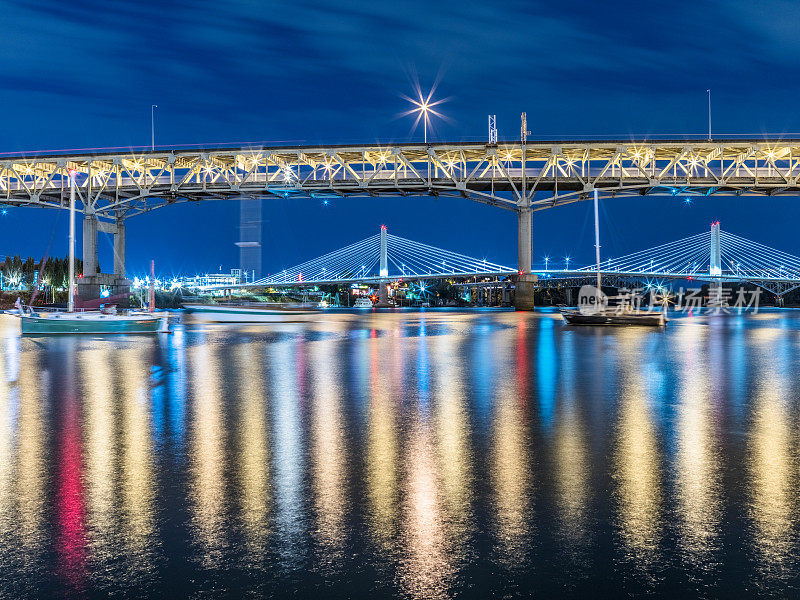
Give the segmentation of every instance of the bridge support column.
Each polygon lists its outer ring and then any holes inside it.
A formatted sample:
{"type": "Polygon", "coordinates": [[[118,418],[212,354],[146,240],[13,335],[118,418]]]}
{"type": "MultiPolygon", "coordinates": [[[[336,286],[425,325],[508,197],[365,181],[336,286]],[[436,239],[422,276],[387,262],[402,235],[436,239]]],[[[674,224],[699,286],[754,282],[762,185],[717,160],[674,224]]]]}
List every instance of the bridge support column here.
{"type": "Polygon", "coordinates": [[[82,239],[82,248],[83,274],[84,278],[94,276],[98,271],[97,239],[98,227],[98,219],[93,215],[85,215],[83,220],[82,239]]]}
{"type": "Polygon", "coordinates": [[[534,306],[534,294],[537,278],[531,271],[532,241],[532,212],[529,205],[518,209],[518,272],[515,288],[515,300],[514,304],[516,310],[532,310],[534,306]]]}
{"type": "Polygon", "coordinates": [[[119,220],[116,225],[116,232],[114,235],[113,250],[114,248],[114,274],[123,279],[125,278],[126,270],[126,259],[125,226],[123,221],[119,220]]]}
{"type": "MultiPolygon", "coordinates": [[[[76,285],[78,297],[84,301],[100,299],[104,291],[108,291],[108,296],[126,295],[130,293],[131,282],[125,278],[125,227],[122,220],[112,223],[101,221],[93,214],[85,214],[83,222],[82,251],[83,265],[83,277],[78,279],[76,285]],[[100,272],[97,249],[97,238],[99,232],[114,234],[114,274],[104,274],[100,272]]],[[[113,301],[123,306],[127,306],[127,297],[113,301]]]]}

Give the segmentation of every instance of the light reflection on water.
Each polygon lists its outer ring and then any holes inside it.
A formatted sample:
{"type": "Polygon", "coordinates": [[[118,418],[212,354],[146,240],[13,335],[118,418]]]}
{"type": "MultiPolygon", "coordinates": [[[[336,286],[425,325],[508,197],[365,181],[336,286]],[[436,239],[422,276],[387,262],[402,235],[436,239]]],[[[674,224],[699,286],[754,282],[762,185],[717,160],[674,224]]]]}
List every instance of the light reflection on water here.
{"type": "Polygon", "coordinates": [[[238,480],[238,500],[241,524],[246,551],[245,562],[249,567],[257,567],[268,549],[270,526],[270,516],[272,507],[269,444],[271,436],[268,428],[267,407],[264,401],[265,393],[263,366],[264,344],[245,340],[234,349],[234,388],[239,393],[234,406],[238,411],[236,419],[238,437],[235,448],[237,458],[235,475],[238,480]]]}
{"type": "Polygon", "coordinates": [[[19,541],[17,551],[23,564],[35,565],[45,543],[44,525],[45,511],[45,495],[47,482],[46,441],[47,433],[41,428],[48,403],[41,400],[49,397],[50,388],[47,373],[39,362],[40,356],[33,353],[20,354],[20,368],[17,382],[19,403],[17,440],[18,444],[16,487],[18,507],[15,520],[8,537],[2,535],[2,539],[14,539],[15,535],[19,541]]]}
{"type": "Polygon", "coordinates": [[[675,353],[682,366],[677,395],[675,480],[681,543],[691,564],[697,569],[710,569],[716,566],[714,552],[718,549],[720,521],[722,517],[722,500],[720,496],[721,460],[714,415],[715,404],[723,400],[711,392],[714,382],[707,374],[711,364],[703,350],[707,340],[707,330],[699,327],[684,327],[676,337],[675,353]]]}
{"type": "Polygon", "coordinates": [[[398,422],[402,408],[402,387],[397,385],[401,379],[396,373],[403,373],[405,366],[403,359],[405,354],[397,351],[399,344],[395,342],[388,352],[381,354],[377,344],[371,344],[364,359],[368,361],[369,377],[365,384],[370,389],[366,437],[365,478],[369,503],[367,510],[370,533],[383,556],[389,556],[395,544],[399,523],[398,506],[399,502],[400,450],[398,435],[398,422]],[[390,378],[386,376],[388,370],[396,370],[390,378]]]}
{"type": "Polygon", "coordinates": [[[751,421],[748,466],[750,485],[749,511],[752,521],[755,549],[759,567],[765,574],[780,577],[790,576],[797,561],[796,547],[797,493],[797,430],[790,412],[795,409],[785,380],[781,375],[784,370],[793,368],[789,346],[790,342],[782,331],[776,329],[762,332],[754,336],[755,347],[765,350],[760,365],[764,376],[755,383],[751,421]]]}
{"type": "Polygon", "coordinates": [[[349,509],[346,491],[349,487],[347,461],[352,457],[345,444],[345,424],[341,408],[342,392],[339,386],[340,357],[336,352],[335,345],[328,340],[320,340],[309,343],[309,371],[311,402],[310,410],[311,432],[310,436],[312,487],[310,496],[313,502],[315,515],[315,532],[320,548],[320,568],[336,570],[341,565],[345,539],[344,520],[349,509]]]}
{"type": "Polygon", "coordinates": [[[534,476],[529,426],[526,411],[528,401],[524,392],[528,385],[527,378],[513,378],[513,365],[527,362],[519,355],[525,352],[524,337],[525,323],[520,323],[516,328],[502,332],[497,343],[490,348],[493,354],[503,358],[499,360],[504,376],[499,379],[493,400],[494,410],[491,435],[490,470],[493,486],[492,502],[495,507],[493,515],[498,561],[506,568],[525,568],[526,546],[529,542],[533,525],[529,517],[534,508],[532,482],[534,476]],[[503,347],[509,343],[516,349],[512,356],[503,357],[503,347]]]}
{"type": "Polygon", "coordinates": [[[115,558],[124,548],[119,536],[122,530],[117,528],[116,513],[123,507],[117,501],[117,468],[115,434],[115,397],[114,382],[111,375],[114,369],[114,350],[101,342],[94,342],[92,346],[79,353],[78,360],[85,408],[84,417],[84,435],[83,460],[85,467],[85,494],[88,511],[87,527],[93,566],[103,575],[111,573],[115,558]]]}
{"type": "Polygon", "coordinates": [[[189,498],[192,514],[191,527],[194,539],[199,548],[197,557],[205,568],[223,568],[227,538],[226,520],[229,507],[224,478],[227,470],[225,446],[226,429],[223,413],[223,390],[232,389],[223,382],[220,362],[223,348],[219,344],[199,343],[189,348],[190,381],[192,385],[191,404],[189,456],[190,466],[189,498]]]}
{"type": "Polygon", "coordinates": [[[447,526],[443,500],[430,422],[426,420],[418,405],[410,408],[407,448],[404,467],[405,483],[403,513],[403,527],[400,544],[398,576],[401,588],[404,592],[415,598],[434,598],[445,597],[453,573],[452,556],[447,545],[447,526]]]}
{"type": "Polygon", "coordinates": [[[618,506],[618,525],[627,556],[636,567],[650,568],[659,558],[663,524],[662,458],[653,411],[653,396],[652,374],[647,367],[644,343],[646,334],[639,330],[629,329],[619,334],[620,353],[616,357],[620,380],[618,406],[619,415],[615,433],[614,468],[618,506]]]}
{"type": "Polygon", "coordinates": [[[0,323],[0,596],[171,595],[275,595],[434,598],[526,595],[587,597],[604,591],[612,595],[796,595],[800,581],[798,550],[800,315],[784,310],[756,317],[677,318],[664,330],[566,328],[554,314],[427,312],[343,316],[335,321],[269,328],[180,326],[172,337],[122,339],[62,338],[19,339],[6,316],[0,323]]]}

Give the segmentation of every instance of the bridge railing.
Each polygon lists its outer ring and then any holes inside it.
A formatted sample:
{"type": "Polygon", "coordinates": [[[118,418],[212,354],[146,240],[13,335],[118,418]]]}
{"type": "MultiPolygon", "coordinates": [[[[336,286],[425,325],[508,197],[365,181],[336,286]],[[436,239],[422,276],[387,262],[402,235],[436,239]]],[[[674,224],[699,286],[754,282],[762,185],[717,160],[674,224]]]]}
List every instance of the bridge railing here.
{"type": "MultiPolygon", "coordinates": [[[[188,170],[175,170],[174,175],[143,172],[139,176],[121,175],[117,174],[94,176],[90,185],[86,176],[77,176],[78,189],[123,187],[133,190],[145,188],[151,191],[153,187],[178,185],[184,189],[198,186],[228,188],[233,184],[239,186],[249,186],[255,184],[266,186],[270,184],[275,187],[301,189],[310,185],[326,185],[341,183],[356,183],[361,180],[345,173],[337,173],[329,176],[318,173],[307,174],[302,171],[297,175],[283,177],[279,171],[264,173],[240,173],[229,176],[211,173],[193,174],[188,170]]],[[[23,177],[10,179],[0,177],[0,192],[26,192],[52,190],[69,190],[68,175],[61,176],[30,178],[23,177]]],[[[367,174],[370,182],[389,181],[425,182],[429,179],[408,171],[395,171],[382,169],[367,174]]],[[[621,180],[637,180],[647,183],[648,177],[638,173],[623,175],[611,174],[598,167],[585,170],[583,177],[603,183],[615,182],[621,180]]],[[[660,177],[658,186],[681,185],[688,183],[714,183],[718,179],[711,174],[690,176],[660,177]]],[[[491,169],[481,177],[472,177],[470,181],[522,179],[522,168],[506,168],[502,174],[498,169],[491,169]]],[[[729,182],[737,179],[746,180],[768,180],[785,181],[782,177],[766,166],[750,170],[746,177],[728,178],[729,182]]],[[[432,169],[430,179],[438,181],[467,181],[466,177],[456,175],[451,177],[437,169],[432,169]]],[[[536,178],[536,171],[527,170],[527,176],[536,178]]],[[[569,176],[560,178],[568,181],[569,176]]],[[[548,180],[558,178],[548,176],[548,180]]]]}

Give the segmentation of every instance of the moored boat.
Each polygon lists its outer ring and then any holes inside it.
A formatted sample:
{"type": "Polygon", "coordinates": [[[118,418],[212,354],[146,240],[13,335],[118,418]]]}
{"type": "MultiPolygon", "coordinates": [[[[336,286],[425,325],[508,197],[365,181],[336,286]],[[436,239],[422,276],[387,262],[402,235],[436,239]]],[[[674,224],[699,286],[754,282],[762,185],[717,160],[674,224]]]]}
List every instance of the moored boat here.
{"type": "Polygon", "coordinates": [[[598,191],[595,187],[594,194],[594,215],[596,264],[597,268],[596,278],[597,286],[585,285],[579,291],[578,311],[561,307],[560,311],[567,324],[573,325],[626,326],[636,325],[664,327],[668,321],[665,310],[666,306],[666,298],[662,310],[650,311],[644,311],[636,309],[629,305],[621,304],[615,307],[608,307],[609,298],[602,292],[602,282],[599,227],[598,191]]]}
{"type": "Polygon", "coordinates": [[[267,305],[261,304],[244,304],[240,305],[228,304],[184,304],[183,307],[193,320],[200,322],[217,323],[286,323],[307,321],[320,311],[306,304],[294,305],[285,305],[279,304],[267,305]]]}
{"type": "Polygon", "coordinates": [[[368,297],[360,296],[355,301],[352,308],[361,309],[372,309],[374,306],[372,302],[368,297]]]}
{"type": "Polygon", "coordinates": [[[603,310],[592,313],[583,313],[578,310],[562,310],[561,313],[567,323],[573,325],[619,325],[664,326],[669,320],[662,311],[653,312],[641,311],[628,311],[618,312],[614,310],[603,310]]]}
{"type": "Polygon", "coordinates": [[[38,312],[31,307],[24,307],[18,297],[16,305],[18,316],[21,322],[21,331],[22,335],[51,334],[149,334],[163,332],[168,332],[168,321],[166,313],[154,313],[154,305],[151,300],[151,313],[137,313],[117,314],[116,307],[110,304],[100,311],[96,312],[75,311],[75,276],[74,269],[75,237],[75,208],[76,186],[74,171],[70,170],[70,218],[69,227],[68,294],[67,311],[38,312]]]}
{"type": "Polygon", "coordinates": [[[21,316],[21,331],[23,335],[40,334],[146,334],[159,333],[168,331],[167,317],[159,314],[132,314],[126,315],[106,314],[99,312],[80,312],[66,313],[62,312],[46,313],[30,312],[21,316]]]}

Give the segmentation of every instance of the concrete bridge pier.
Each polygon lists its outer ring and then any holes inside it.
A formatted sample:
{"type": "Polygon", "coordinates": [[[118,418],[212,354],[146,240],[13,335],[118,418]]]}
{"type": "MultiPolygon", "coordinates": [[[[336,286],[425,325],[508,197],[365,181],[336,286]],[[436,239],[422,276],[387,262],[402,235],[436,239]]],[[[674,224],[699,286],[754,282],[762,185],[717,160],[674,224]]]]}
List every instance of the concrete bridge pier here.
{"type": "Polygon", "coordinates": [[[538,277],[531,272],[532,260],[532,211],[530,206],[523,206],[518,209],[518,272],[515,288],[515,300],[514,305],[516,310],[534,310],[534,293],[538,277]]]}
{"type": "Polygon", "coordinates": [[[379,293],[377,307],[389,307],[388,288],[386,282],[381,282],[379,285],[379,293]]]}
{"type": "Polygon", "coordinates": [[[109,290],[109,295],[126,294],[130,293],[131,282],[125,278],[125,228],[124,221],[120,219],[113,223],[99,220],[95,214],[84,214],[82,231],[83,253],[83,277],[78,278],[76,287],[78,296],[81,300],[92,300],[100,297],[104,289],[109,290]],[[113,234],[114,238],[113,242],[114,256],[113,273],[102,273],[99,266],[97,247],[97,237],[100,232],[113,234]]]}

